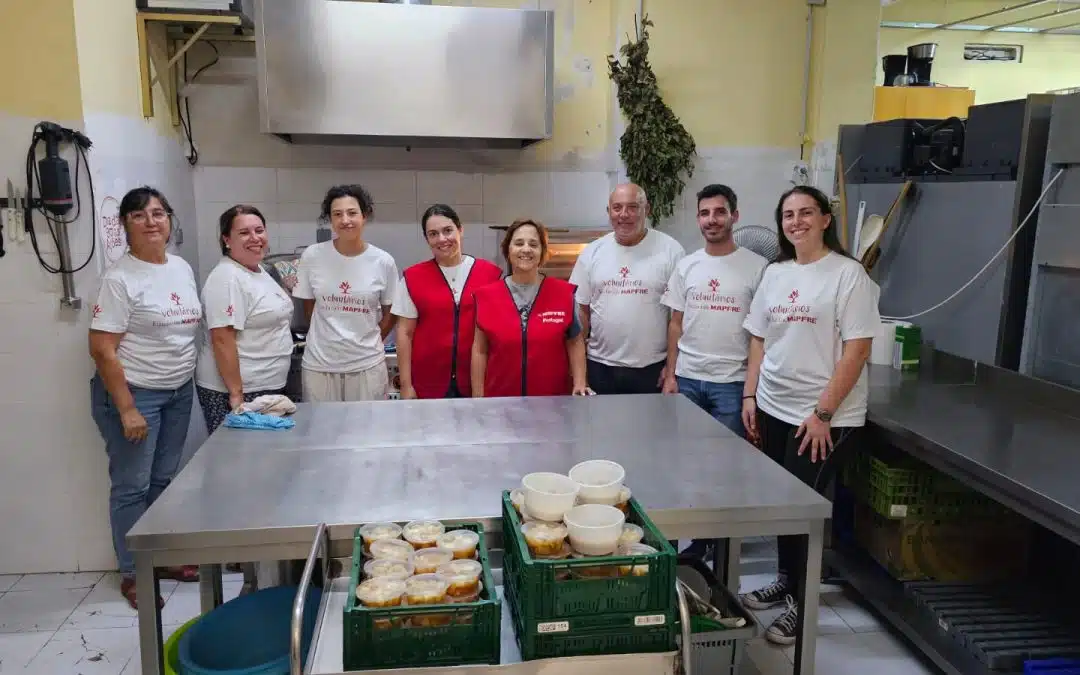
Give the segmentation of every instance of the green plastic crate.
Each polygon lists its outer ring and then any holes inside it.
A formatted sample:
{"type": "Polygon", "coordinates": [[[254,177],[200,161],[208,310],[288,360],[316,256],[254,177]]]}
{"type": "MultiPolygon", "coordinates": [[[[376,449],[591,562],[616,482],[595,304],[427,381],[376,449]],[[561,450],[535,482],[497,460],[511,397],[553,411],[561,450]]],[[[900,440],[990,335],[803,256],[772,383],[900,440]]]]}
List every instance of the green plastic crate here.
{"type": "Polygon", "coordinates": [[[501,608],[491,570],[483,527],[478,523],[457,524],[453,529],[467,529],[479,533],[478,557],[483,567],[481,598],[477,602],[387,609],[367,609],[357,600],[355,591],[361,579],[363,562],[363,542],[358,529],[355,534],[349,595],[343,613],[344,628],[343,661],[346,670],[397,668],[413,666],[448,666],[470,664],[498,664],[500,657],[501,608]],[[406,619],[428,615],[450,616],[449,626],[415,627],[407,625],[406,619]]]}
{"type": "Polygon", "coordinates": [[[659,553],[646,555],[573,558],[562,560],[537,560],[532,557],[520,529],[521,521],[510,500],[509,492],[503,492],[504,543],[504,585],[514,595],[525,625],[582,618],[592,615],[615,614],[657,615],[670,613],[676,606],[674,598],[676,553],[636,500],[631,499],[627,521],[641,526],[644,531],[643,542],[657,549],[659,553]],[[605,578],[572,578],[583,569],[621,565],[649,565],[649,573],[645,575],[605,578]]]}

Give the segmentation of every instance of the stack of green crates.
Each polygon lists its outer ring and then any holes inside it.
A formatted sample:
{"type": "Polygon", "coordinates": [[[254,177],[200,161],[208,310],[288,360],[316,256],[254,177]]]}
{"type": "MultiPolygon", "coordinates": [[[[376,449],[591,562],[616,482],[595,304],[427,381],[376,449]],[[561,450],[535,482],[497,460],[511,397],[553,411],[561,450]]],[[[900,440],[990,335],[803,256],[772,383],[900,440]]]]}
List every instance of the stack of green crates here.
{"type": "Polygon", "coordinates": [[[479,534],[478,558],[483,568],[481,580],[483,585],[480,597],[476,602],[381,609],[369,609],[360,604],[356,596],[364,562],[363,541],[358,528],[355,534],[349,595],[344,610],[343,663],[346,670],[462,665],[467,664],[498,664],[500,659],[501,606],[492,574],[483,527],[480,523],[461,523],[451,529],[471,529],[479,534]],[[418,627],[411,624],[410,619],[437,616],[443,625],[418,627]]]}
{"type": "Polygon", "coordinates": [[[644,531],[643,543],[657,549],[657,554],[540,560],[533,558],[521,533],[521,521],[508,493],[504,492],[502,502],[504,534],[504,593],[510,607],[523,660],[558,657],[671,651],[675,649],[678,613],[675,592],[676,553],[635,499],[630,501],[627,522],[641,526],[644,531]],[[648,573],[642,576],[588,576],[590,570],[648,565],[648,573]]]}

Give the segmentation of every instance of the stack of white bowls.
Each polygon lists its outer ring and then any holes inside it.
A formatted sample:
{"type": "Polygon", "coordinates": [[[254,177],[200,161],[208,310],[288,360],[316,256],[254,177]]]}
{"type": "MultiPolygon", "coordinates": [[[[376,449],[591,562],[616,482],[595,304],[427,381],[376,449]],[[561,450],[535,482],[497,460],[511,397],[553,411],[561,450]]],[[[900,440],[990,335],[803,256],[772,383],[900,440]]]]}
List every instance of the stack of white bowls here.
{"type": "Polygon", "coordinates": [[[624,491],[625,470],[620,464],[607,460],[590,460],[575,465],[567,475],[545,472],[528,474],[522,480],[523,510],[530,518],[550,522],[562,522],[566,526],[572,548],[581,554],[593,556],[610,555],[616,551],[625,520],[625,514],[616,507],[624,491]]]}

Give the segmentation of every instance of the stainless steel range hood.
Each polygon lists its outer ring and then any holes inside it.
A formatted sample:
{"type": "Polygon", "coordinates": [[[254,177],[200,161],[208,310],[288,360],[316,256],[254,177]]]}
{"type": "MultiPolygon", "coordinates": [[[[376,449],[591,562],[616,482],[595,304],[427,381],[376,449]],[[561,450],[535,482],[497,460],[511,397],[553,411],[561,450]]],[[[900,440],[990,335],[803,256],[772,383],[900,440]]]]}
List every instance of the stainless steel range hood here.
{"type": "Polygon", "coordinates": [[[295,143],[392,145],[450,147],[521,147],[553,135],[554,15],[547,11],[399,4],[347,0],[256,0],[255,17],[261,130],[295,143]]]}

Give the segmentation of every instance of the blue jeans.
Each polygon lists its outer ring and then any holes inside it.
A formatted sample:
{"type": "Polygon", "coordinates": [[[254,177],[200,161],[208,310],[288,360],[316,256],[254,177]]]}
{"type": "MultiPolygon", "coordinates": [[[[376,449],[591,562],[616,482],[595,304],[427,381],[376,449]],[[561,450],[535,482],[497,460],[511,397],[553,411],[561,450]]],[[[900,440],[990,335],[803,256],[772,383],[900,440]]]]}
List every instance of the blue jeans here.
{"type": "Polygon", "coordinates": [[[131,443],[124,436],[119,412],[100,377],[96,374],[91,382],[91,414],[105,442],[109,461],[110,489],[110,517],[114,548],[121,573],[126,576],[134,576],[134,562],[125,542],[126,534],[170,483],[179,468],[189,427],[193,401],[193,385],[191,380],[174,390],[154,390],[130,386],[136,407],[147,423],[149,429],[146,439],[139,443],[131,443]]]}
{"type": "Polygon", "coordinates": [[[744,382],[716,383],[676,376],[679,392],[711,415],[738,436],[745,437],[745,431],[741,417],[744,382]]]}

